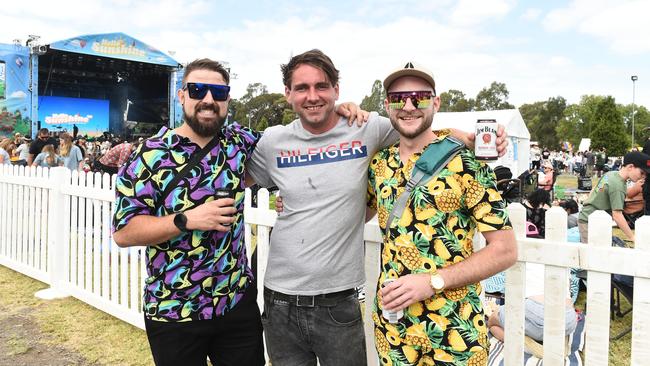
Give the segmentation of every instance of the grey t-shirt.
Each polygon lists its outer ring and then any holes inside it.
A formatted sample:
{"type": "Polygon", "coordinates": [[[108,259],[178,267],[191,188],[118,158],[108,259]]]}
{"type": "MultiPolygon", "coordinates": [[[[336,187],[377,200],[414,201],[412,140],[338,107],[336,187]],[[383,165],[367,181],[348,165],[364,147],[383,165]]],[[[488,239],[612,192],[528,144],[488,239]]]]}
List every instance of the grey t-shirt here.
{"type": "Polygon", "coordinates": [[[68,156],[62,157],[63,161],[63,166],[64,166],[73,171],[78,170],[79,168],[79,163],[83,160],[83,156],[80,148],[74,145],[72,145],[68,156]]]}
{"type": "Polygon", "coordinates": [[[3,160],[2,164],[5,165],[11,165],[11,162],[9,153],[5,150],[1,148],[0,149],[0,156],[4,157],[3,158],[3,160]]]}
{"type": "Polygon", "coordinates": [[[261,186],[278,186],[285,206],[272,231],[268,263],[264,285],[272,290],[288,294],[314,295],[339,291],[359,286],[364,283],[364,257],[363,234],[366,203],[367,169],[370,160],[375,152],[396,142],[399,136],[386,118],[371,113],[369,121],[361,127],[349,126],[343,117],[334,128],[322,134],[316,135],[305,130],[300,121],[296,120],[285,126],[274,126],[266,129],[247,165],[247,173],[261,186]]]}

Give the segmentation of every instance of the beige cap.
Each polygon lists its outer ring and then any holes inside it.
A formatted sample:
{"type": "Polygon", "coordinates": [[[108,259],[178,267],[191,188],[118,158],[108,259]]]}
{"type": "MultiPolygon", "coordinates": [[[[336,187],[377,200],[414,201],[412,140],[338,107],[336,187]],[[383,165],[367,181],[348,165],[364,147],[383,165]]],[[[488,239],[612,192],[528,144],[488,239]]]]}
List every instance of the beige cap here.
{"type": "Polygon", "coordinates": [[[384,88],[388,90],[391,84],[398,78],[405,76],[412,76],[424,79],[426,81],[432,86],[435,93],[435,84],[434,77],[432,72],[418,64],[413,62],[409,61],[404,66],[397,69],[390,74],[386,77],[383,83],[384,88]]]}

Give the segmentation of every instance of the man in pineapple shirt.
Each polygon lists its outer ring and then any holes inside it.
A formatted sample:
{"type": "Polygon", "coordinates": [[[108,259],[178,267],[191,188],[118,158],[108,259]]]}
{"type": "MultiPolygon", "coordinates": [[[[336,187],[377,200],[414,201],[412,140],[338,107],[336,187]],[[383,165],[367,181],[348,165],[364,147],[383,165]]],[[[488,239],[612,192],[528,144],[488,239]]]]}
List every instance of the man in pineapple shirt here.
{"type": "Polygon", "coordinates": [[[385,104],[392,125],[400,133],[400,142],[374,154],[368,169],[368,206],[379,212],[379,225],[383,234],[381,269],[372,318],[375,325],[375,342],[382,365],[429,365],[445,362],[459,366],[486,365],[489,346],[483,310],[479,296],[482,291],[479,281],[510,267],[516,261],[517,253],[515,239],[506,210],[506,203],[497,192],[494,173],[487,165],[476,160],[473,151],[464,148],[432,179],[412,191],[403,212],[394,214],[401,217],[387,224],[389,214],[398,196],[403,193],[416,161],[428,145],[438,143],[449,135],[449,130],[432,130],[431,126],[441,100],[436,94],[434,76],[426,69],[410,62],[389,75],[384,82],[387,93],[385,104]],[[472,239],[477,230],[482,233],[489,245],[474,253],[472,239]],[[397,321],[389,322],[388,312],[404,312],[397,321]],[[387,279],[394,279],[388,284],[382,285],[387,279]]]}

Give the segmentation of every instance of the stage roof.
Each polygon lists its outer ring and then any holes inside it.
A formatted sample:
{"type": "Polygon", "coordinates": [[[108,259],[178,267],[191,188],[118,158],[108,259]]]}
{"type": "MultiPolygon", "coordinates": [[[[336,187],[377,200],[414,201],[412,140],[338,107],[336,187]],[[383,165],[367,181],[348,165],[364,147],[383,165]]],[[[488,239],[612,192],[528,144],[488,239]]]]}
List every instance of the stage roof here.
{"type": "Polygon", "coordinates": [[[53,49],[70,52],[139,62],[176,67],[180,65],[177,61],[155,48],[123,33],[107,33],[105,34],[84,35],[55,42],[49,45],[50,49],[53,49]]]}

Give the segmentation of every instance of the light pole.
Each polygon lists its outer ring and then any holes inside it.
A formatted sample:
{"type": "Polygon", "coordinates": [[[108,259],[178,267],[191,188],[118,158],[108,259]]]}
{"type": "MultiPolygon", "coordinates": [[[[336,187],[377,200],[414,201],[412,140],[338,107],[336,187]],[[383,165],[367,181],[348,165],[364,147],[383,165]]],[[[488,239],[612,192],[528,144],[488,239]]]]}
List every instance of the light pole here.
{"type": "Polygon", "coordinates": [[[632,114],[632,147],[634,150],[635,144],[635,121],[634,123],[635,115],[635,83],[638,79],[638,76],[634,75],[630,77],[633,83],[633,93],[632,114]]]}

